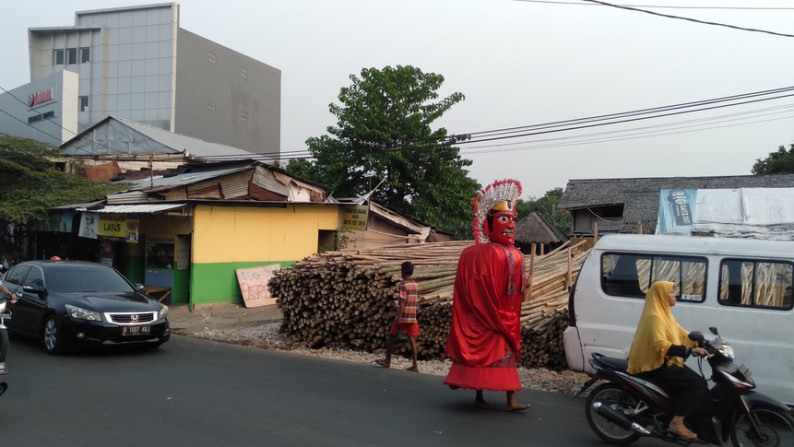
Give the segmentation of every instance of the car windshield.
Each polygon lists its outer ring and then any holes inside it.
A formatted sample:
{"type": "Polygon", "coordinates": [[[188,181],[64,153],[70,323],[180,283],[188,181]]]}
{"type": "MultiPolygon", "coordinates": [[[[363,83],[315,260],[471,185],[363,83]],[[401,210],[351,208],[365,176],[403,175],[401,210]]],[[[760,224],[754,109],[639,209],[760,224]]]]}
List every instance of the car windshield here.
{"type": "Polygon", "coordinates": [[[134,289],[119,273],[112,269],[92,266],[64,266],[47,270],[47,287],[50,292],[68,293],[77,292],[132,292],[134,289]]]}

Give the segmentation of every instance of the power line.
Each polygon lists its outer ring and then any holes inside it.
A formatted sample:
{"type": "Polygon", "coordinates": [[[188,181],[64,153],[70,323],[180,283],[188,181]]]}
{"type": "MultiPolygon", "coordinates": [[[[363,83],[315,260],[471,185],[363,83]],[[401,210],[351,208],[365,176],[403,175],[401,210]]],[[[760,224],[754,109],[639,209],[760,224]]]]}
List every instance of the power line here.
{"type": "MultiPolygon", "coordinates": [[[[708,6],[686,5],[646,5],[641,4],[637,5],[630,5],[637,8],[666,9],[689,9],[712,10],[781,10],[794,10],[794,7],[768,7],[746,6],[708,6]]],[[[528,3],[555,4],[563,5],[586,6],[597,6],[595,5],[584,5],[579,2],[544,0],[513,0],[528,3]]],[[[626,6],[624,5],[616,5],[619,6],[626,6]]]]}
{"type": "Polygon", "coordinates": [[[729,28],[737,30],[762,33],[784,37],[794,37],[792,34],[780,33],[771,31],[752,28],[749,28],[726,24],[673,15],[660,13],[634,7],[614,4],[609,3],[598,0],[582,0],[582,1],[610,7],[644,13],[656,16],[667,18],[688,21],[696,23],[729,28]]]}

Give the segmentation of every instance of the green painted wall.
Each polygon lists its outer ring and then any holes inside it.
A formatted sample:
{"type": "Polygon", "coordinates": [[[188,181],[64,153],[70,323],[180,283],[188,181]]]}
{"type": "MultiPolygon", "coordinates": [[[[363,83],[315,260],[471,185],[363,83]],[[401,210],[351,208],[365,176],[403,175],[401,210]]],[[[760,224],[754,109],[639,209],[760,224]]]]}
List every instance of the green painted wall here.
{"type": "Polygon", "coordinates": [[[242,297],[236,275],[235,270],[241,268],[248,268],[274,264],[278,264],[283,268],[293,265],[296,261],[285,261],[283,262],[240,262],[192,264],[190,272],[192,286],[190,290],[191,302],[191,307],[198,304],[225,302],[242,302],[242,297]]]}
{"type": "Polygon", "coordinates": [[[145,275],[144,270],[145,258],[142,256],[131,256],[127,257],[122,257],[124,262],[126,263],[122,272],[132,283],[139,283],[143,284],[145,275]]]}

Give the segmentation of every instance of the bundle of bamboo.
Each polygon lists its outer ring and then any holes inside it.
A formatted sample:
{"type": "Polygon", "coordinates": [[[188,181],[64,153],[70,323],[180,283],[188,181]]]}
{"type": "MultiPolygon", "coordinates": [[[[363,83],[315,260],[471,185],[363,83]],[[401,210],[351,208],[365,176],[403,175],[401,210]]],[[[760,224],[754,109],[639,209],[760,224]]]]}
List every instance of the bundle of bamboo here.
{"type": "MultiPolygon", "coordinates": [[[[286,269],[279,270],[269,283],[270,293],[276,298],[283,315],[281,331],[312,347],[361,350],[371,352],[384,349],[390,324],[393,318],[402,261],[411,261],[415,267],[413,278],[418,283],[420,295],[418,317],[422,333],[419,339],[419,357],[427,359],[445,358],[444,349],[450,324],[454,282],[459,255],[474,241],[391,246],[362,252],[329,252],[305,259],[286,269]]],[[[562,333],[568,322],[567,305],[568,291],[572,285],[588,251],[582,243],[572,247],[566,245],[543,256],[526,255],[525,270],[528,279],[521,316],[522,328],[522,366],[565,368],[565,360],[562,348],[562,333]]],[[[406,353],[408,346],[397,347],[397,354],[406,353]]]]}

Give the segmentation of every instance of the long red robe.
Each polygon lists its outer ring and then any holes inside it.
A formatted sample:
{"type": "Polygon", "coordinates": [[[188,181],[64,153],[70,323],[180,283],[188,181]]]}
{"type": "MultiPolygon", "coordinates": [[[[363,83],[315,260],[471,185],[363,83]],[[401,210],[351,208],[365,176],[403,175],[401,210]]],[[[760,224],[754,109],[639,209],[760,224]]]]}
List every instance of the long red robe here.
{"type": "Polygon", "coordinates": [[[454,388],[477,389],[487,389],[497,391],[516,391],[522,389],[515,365],[520,355],[521,332],[520,313],[523,294],[523,254],[513,247],[491,243],[475,245],[464,250],[459,259],[455,283],[451,325],[445,352],[454,360],[453,365],[444,383],[454,388]]]}

